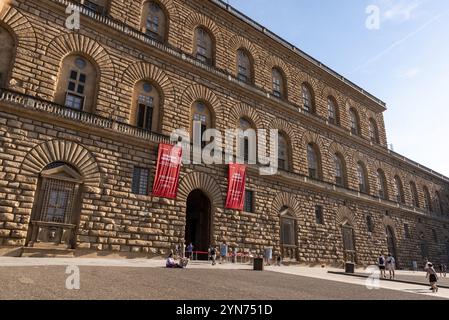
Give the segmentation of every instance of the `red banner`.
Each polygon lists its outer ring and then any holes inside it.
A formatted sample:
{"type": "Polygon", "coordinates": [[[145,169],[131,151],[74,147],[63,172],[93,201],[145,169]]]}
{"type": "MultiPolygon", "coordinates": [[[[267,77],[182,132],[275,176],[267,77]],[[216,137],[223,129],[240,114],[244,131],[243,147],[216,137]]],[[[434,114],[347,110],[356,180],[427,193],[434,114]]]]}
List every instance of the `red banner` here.
{"type": "Polygon", "coordinates": [[[162,197],[164,198],[175,199],[177,195],[182,156],[182,148],[180,147],[164,144],[160,144],[159,147],[158,160],[156,174],[153,187],[153,196],[162,197]]]}
{"type": "Polygon", "coordinates": [[[244,207],[245,192],[246,172],[246,166],[239,164],[230,164],[229,166],[228,187],[228,191],[226,203],[226,208],[229,209],[239,210],[242,211],[244,207]]]}

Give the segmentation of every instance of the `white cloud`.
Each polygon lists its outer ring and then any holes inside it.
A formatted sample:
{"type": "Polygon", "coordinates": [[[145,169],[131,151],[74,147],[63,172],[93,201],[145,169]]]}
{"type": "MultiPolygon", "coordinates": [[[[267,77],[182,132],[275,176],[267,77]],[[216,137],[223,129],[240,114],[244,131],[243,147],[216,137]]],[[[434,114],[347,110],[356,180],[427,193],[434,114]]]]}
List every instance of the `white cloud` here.
{"type": "Polygon", "coordinates": [[[381,10],[382,14],[382,20],[385,21],[399,22],[399,23],[411,20],[417,16],[417,10],[424,2],[424,0],[416,0],[412,1],[408,0],[378,0],[377,4],[381,10]]]}
{"type": "Polygon", "coordinates": [[[421,73],[421,69],[417,67],[413,67],[413,68],[406,69],[400,72],[399,74],[399,78],[406,79],[412,79],[419,75],[421,73]]]}

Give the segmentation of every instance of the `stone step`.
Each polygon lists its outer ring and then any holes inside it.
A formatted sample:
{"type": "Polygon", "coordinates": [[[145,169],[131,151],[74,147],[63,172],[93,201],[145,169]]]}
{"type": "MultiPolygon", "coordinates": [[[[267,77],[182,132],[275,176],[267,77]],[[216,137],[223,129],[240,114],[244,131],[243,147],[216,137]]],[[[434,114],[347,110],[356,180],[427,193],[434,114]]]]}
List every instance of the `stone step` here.
{"type": "Polygon", "coordinates": [[[58,248],[45,248],[27,247],[23,247],[22,250],[21,257],[36,257],[55,258],[59,258],[57,257],[63,258],[74,257],[74,252],[76,251],[72,249],[58,248]]]}

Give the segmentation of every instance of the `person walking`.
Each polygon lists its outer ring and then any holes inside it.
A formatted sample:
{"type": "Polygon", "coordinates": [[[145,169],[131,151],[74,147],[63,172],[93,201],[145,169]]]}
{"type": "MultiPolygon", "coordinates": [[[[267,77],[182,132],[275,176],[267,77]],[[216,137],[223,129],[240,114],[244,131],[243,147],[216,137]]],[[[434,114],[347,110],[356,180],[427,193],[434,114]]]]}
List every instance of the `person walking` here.
{"type": "Polygon", "coordinates": [[[209,250],[210,252],[210,257],[212,261],[212,266],[216,265],[216,250],[214,246],[211,246],[209,250]]]}
{"type": "Polygon", "coordinates": [[[386,264],[385,266],[386,261],[385,260],[385,256],[381,253],[378,259],[378,265],[380,272],[380,276],[384,278],[386,278],[386,264]]]}
{"type": "Polygon", "coordinates": [[[389,272],[390,279],[394,279],[395,277],[395,258],[390,254],[388,254],[388,256],[386,260],[386,265],[387,269],[389,272]]]}
{"type": "Polygon", "coordinates": [[[226,258],[228,253],[228,247],[226,243],[226,241],[222,241],[224,242],[220,245],[220,264],[223,264],[221,263],[226,262],[226,258]]]}
{"type": "Polygon", "coordinates": [[[429,280],[433,293],[438,292],[438,288],[437,284],[438,278],[437,273],[434,268],[432,263],[429,263],[428,266],[426,276],[429,280]]]}
{"type": "Polygon", "coordinates": [[[194,247],[192,243],[190,243],[187,247],[187,258],[191,260],[193,257],[193,251],[194,247]]]}

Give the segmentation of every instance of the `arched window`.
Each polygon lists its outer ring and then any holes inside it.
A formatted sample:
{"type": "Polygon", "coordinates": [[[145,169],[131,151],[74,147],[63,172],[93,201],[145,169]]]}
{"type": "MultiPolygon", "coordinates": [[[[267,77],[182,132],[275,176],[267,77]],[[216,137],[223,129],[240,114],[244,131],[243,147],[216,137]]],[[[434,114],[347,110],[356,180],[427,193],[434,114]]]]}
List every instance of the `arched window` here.
{"type": "Polygon", "coordinates": [[[371,143],[372,142],[376,144],[379,144],[379,136],[377,124],[373,118],[370,118],[369,123],[369,131],[371,143]]]}
{"type": "Polygon", "coordinates": [[[433,209],[432,202],[429,190],[426,186],[423,187],[424,199],[424,206],[429,212],[433,212],[433,209]]]}
{"type": "Polygon", "coordinates": [[[357,171],[359,187],[359,191],[363,193],[369,193],[368,174],[366,168],[366,167],[363,162],[359,161],[357,165],[357,171]]]}
{"type": "Polygon", "coordinates": [[[351,132],[353,135],[360,135],[360,122],[359,117],[357,111],[353,108],[352,107],[349,111],[350,122],[350,126],[351,132]]]}
{"type": "Polygon", "coordinates": [[[401,180],[399,176],[395,176],[394,181],[395,186],[395,190],[396,202],[404,204],[405,202],[405,198],[404,194],[403,185],[401,180]]]}
{"type": "Polygon", "coordinates": [[[0,88],[7,87],[9,76],[10,78],[11,66],[13,65],[13,61],[15,52],[15,42],[13,37],[8,30],[4,28],[0,24],[0,41],[1,45],[0,50],[0,88]]]}
{"type": "Polygon", "coordinates": [[[343,156],[339,153],[335,153],[334,156],[335,177],[335,181],[336,185],[343,187],[347,186],[346,171],[346,167],[345,162],[343,156]]]}
{"type": "Polygon", "coordinates": [[[205,28],[201,27],[197,27],[195,30],[195,37],[194,41],[195,45],[195,50],[194,54],[198,60],[209,65],[214,65],[214,55],[215,47],[213,39],[209,32],[205,28]]]}
{"type": "Polygon", "coordinates": [[[200,130],[196,132],[202,136],[200,137],[194,137],[194,141],[199,141],[196,139],[201,138],[202,143],[202,147],[205,147],[206,143],[202,139],[204,134],[207,129],[211,129],[213,126],[213,121],[209,106],[202,101],[197,101],[193,104],[192,115],[192,131],[196,124],[200,130]]]}
{"type": "Polygon", "coordinates": [[[273,68],[272,71],[272,77],[273,95],[276,97],[281,98],[285,98],[286,94],[286,90],[285,79],[281,70],[277,68],[273,68]]]}
{"type": "Polygon", "coordinates": [[[93,12],[101,15],[105,15],[107,14],[108,0],[76,0],[76,1],[89,10],[93,12]]]}
{"type": "Polygon", "coordinates": [[[240,81],[247,83],[252,83],[253,81],[253,65],[252,58],[248,51],[244,49],[239,49],[237,52],[237,76],[240,81]]]}
{"type": "Polygon", "coordinates": [[[303,110],[306,112],[311,113],[315,113],[314,99],[312,90],[308,84],[304,83],[302,85],[302,92],[303,106],[303,110]]]}
{"type": "Polygon", "coordinates": [[[278,167],[283,170],[289,170],[290,166],[289,155],[289,144],[287,139],[284,134],[279,134],[278,145],[279,150],[278,155],[278,167]]]}
{"type": "Polygon", "coordinates": [[[328,108],[328,122],[331,124],[336,125],[340,125],[340,120],[338,106],[336,100],[332,97],[328,97],[328,102],[327,100],[328,108]]]}
{"type": "Polygon", "coordinates": [[[133,110],[135,110],[132,116],[131,123],[136,126],[143,129],[153,131],[160,131],[159,125],[160,111],[161,97],[158,90],[148,81],[142,80],[135,84],[133,99],[134,103],[133,110]]]}
{"type": "Polygon", "coordinates": [[[371,215],[367,215],[366,217],[366,221],[367,227],[368,232],[372,233],[374,232],[374,228],[375,228],[373,219],[371,215]]]}
{"type": "Polygon", "coordinates": [[[94,110],[94,106],[96,95],[98,78],[97,73],[97,68],[87,59],[78,55],[72,55],[67,57],[63,60],[55,99],[56,102],[64,105],[69,108],[87,112],[91,112],[94,110]]]}
{"type": "Polygon", "coordinates": [[[378,169],[377,172],[377,176],[378,194],[379,198],[387,200],[388,198],[387,183],[385,175],[383,171],[384,170],[378,169]]]}
{"type": "Polygon", "coordinates": [[[168,22],[166,12],[164,8],[158,3],[154,1],[148,1],[144,3],[141,26],[143,32],[155,40],[165,42],[167,37],[168,26],[168,22]]]}
{"type": "Polygon", "coordinates": [[[245,118],[239,118],[239,127],[244,133],[243,139],[239,139],[238,148],[238,154],[239,158],[243,158],[245,163],[255,164],[257,161],[257,153],[256,149],[257,139],[255,130],[256,130],[255,126],[253,125],[251,121],[245,118]]]}
{"type": "Polygon", "coordinates": [[[410,189],[413,205],[418,208],[420,207],[420,205],[418,193],[417,188],[415,182],[411,181],[410,182],[410,189]]]}
{"type": "Polygon", "coordinates": [[[309,178],[316,179],[316,180],[321,179],[321,170],[320,155],[317,146],[311,143],[307,145],[307,150],[308,170],[309,178]]]}

